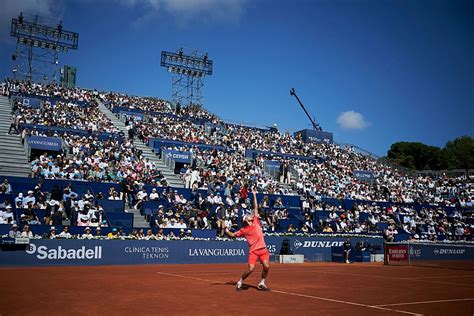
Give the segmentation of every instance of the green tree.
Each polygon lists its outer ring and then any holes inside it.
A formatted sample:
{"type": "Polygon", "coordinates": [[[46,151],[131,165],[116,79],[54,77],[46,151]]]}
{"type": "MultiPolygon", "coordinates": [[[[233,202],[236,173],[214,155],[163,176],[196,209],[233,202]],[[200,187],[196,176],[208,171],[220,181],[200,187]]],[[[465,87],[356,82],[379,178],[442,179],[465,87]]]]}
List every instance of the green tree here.
{"type": "Polygon", "coordinates": [[[421,170],[431,169],[432,170],[439,170],[447,166],[443,162],[440,148],[432,146],[429,146],[419,142],[397,142],[392,145],[388,153],[387,157],[397,164],[410,169],[421,170]]]}
{"type": "Polygon", "coordinates": [[[469,169],[474,169],[474,139],[469,136],[462,136],[448,142],[443,149],[443,157],[447,163],[450,169],[463,169],[467,171],[469,169]]]}

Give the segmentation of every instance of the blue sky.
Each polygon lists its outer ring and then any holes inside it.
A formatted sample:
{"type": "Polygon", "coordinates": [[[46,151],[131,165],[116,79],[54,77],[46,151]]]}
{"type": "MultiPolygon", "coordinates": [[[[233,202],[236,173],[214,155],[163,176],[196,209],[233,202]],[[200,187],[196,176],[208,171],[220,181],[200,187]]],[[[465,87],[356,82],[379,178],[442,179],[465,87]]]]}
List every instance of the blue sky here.
{"type": "Polygon", "coordinates": [[[430,145],[443,146],[449,140],[462,135],[474,135],[474,2],[455,0],[438,1],[434,0],[307,0],[285,1],[257,0],[112,0],[102,1],[4,0],[0,5],[0,74],[2,78],[11,74],[11,55],[15,48],[15,41],[9,37],[9,21],[21,11],[63,18],[64,29],[76,31],[80,34],[79,49],[60,56],[60,64],[69,64],[78,67],[78,84],[83,87],[125,92],[144,96],[171,97],[171,75],[158,65],[161,50],[173,51],[182,46],[207,51],[214,62],[214,72],[205,82],[205,107],[225,119],[261,125],[277,124],[282,130],[294,131],[309,127],[309,122],[296,102],[288,93],[293,86],[309,110],[324,129],[333,132],[336,141],[352,143],[380,155],[385,155],[391,144],[397,141],[420,141],[430,145]]]}

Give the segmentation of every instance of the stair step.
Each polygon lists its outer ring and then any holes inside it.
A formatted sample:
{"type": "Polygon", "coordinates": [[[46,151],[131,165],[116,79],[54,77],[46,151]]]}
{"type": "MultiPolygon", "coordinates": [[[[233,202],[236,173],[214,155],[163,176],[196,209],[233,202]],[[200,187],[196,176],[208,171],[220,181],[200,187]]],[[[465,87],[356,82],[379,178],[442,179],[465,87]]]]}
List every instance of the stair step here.
{"type": "Polygon", "coordinates": [[[10,152],[0,151],[0,159],[7,158],[11,157],[14,158],[18,159],[25,158],[25,160],[28,160],[26,155],[25,153],[21,153],[17,152],[13,153],[10,152]]]}
{"type": "Polygon", "coordinates": [[[6,145],[8,146],[2,146],[2,151],[12,153],[12,152],[15,153],[19,154],[20,153],[24,155],[25,153],[24,148],[19,146],[18,147],[14,146],[10,146],[6,145]]]}
{"type": "Polygon", "coordinates": [[[11,139],[0,139],[0,145],[2,146],[2,150],[4,150],[8,148],[21,148],[23,151],[24,149],[19,140],[11,139]]]}
{"type": "Polygon", "coordinates": [[[19,138],[13,137],[0,136],[0,144],[4,145],[5,144],[17,145],[23,148],[23,145],[21,145],[21,139],[19,138]]]}
{"type": "MultiPolygon", "coordinates": [[[[179,177],[172,172],[161,160],[160,158],[156,156],[152,149],[145,144],[139,141],[135,145],[138,149],[142,151],[144,157],[149,159],[151,162],[155,163],[157,167],[167,179],[170,184],[176,187],[184,187],[184,184],[179,177]]],[[[124,123],[118,119],[118,115],[112,112],[105,106],[99,102],[99,109],[106,117],[110,119],[115,126],[127,136],[127,131],[126,127],[124,123]]],[[[140,218],[144,219],[143,218],[140,213],[140,218]]]]}
{"type": "Polygon", "coordinates": [[[30,177],[31,172],[23,172],[7,171],[9,172],[2,171],[0,168],[0,176],[7,176],[24,177],[30,177]]]}
{"type": "Polygon", "coordinates": [[[27,164],[20,164],[22,163],[17,164],[7,163],[2,161],[1,163],[0,161],[0,170],[17,170],[22,171],[31,170],[29,165],[27,164]]]}
{"type": "Polygon", "coordinates": [[[14,157],[8,156],[10,157],[0,157],[0,161],[5,163],[16,164],[18,163],[22,165],[28,164],[28,161],[25,156],[23,160],[19,159],[19,157],[14,157]]]}

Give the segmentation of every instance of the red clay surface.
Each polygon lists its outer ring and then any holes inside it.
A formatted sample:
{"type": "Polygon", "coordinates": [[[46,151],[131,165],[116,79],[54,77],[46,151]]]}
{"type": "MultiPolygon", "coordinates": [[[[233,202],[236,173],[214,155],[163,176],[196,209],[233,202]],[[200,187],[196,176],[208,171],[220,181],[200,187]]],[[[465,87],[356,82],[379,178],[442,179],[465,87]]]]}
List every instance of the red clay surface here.
{"type": "Polygon", "coordinates": [[[159,314],[190,315],[387,315],[474,315],[474,271],[440,269],[400,266],[396,267],[371,264],[306,263],[289,265],[272,264],[267,284],[273,290],[269,292],[258,292],[255,287],[259,280],[261,268],[257,268],[253,275],[245,282],[248,286],[244,291],[236,292],[233,285],[246,265],[240,264],[212,265],[169,265],[29,268],[0,268],[0,315],[155,315],[159,314]]]}

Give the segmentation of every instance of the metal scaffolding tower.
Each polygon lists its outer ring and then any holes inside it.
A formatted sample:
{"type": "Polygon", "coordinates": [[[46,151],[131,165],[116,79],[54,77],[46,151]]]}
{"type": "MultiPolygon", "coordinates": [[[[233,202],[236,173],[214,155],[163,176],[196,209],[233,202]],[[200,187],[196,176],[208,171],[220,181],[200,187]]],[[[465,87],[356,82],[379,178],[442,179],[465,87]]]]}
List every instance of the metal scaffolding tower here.
{"type": "Polygon", "coordinates": [[[25,16],[21,12],[18,18],[13,18],[11,24],[11,36],[16,38],[16,47],[15,51],[12,55],[13,67],[13,78],[46,83],[57,83],[58,56],[60,52],[66,52],[69,50],[77,50],[79,33],[63,30],[62,21],[56,23],[48,19],[37,16],[25,16]]]}
{"type": "Polygon", "coordinates": [[[169,72],[173,73],[172,84],[172,101],[174,105],[203,105],[203,95],[204,79],[206,75],[212,75],[213,67],[213,61],[209,59],[207,53],[201,53],[196,50],[180,48],[175,53],[162,51],[161,56],[161,66],[166,68],[169,72]]]}

